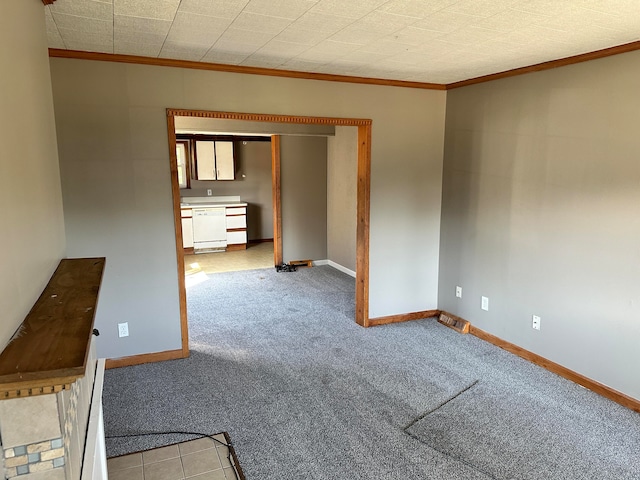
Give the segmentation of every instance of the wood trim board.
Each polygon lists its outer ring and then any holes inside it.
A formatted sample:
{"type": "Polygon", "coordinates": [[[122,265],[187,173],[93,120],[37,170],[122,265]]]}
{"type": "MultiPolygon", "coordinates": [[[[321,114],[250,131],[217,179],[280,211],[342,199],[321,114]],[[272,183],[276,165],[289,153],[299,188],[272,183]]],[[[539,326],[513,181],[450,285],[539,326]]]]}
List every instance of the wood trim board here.
{"type": "Polygon", "coordinates": [[[377,326],[416,320],[420,320],[439,316],[442,311],[435,309],[434,310],[430,310],[393,315],[369,319],[368,326],[377,326]]]}
{"type": "Polygon", "coordinates": [[[271,135],[271,142],[272,169],[272,203],[273,207],[274,243],[274,266],[283,264],[282,241],[282,225],[281,202],[280,155],[280,135],[271,135]]]}
{"type": "Polygon", "coordinates": [[[118,368],[156,362],[186,358],[190,355],[184,355],[183,349],[177,349],[175,350],[171,350],[160,352],[143,354],[117,358],[113,359],[107,359],[105,365],[106,369],[118,368]]]}
{"type": "Polygon", "coordinates": [[[640,413],[640,400],[635,399],[609,387],[534,353],[491,334],[471,324],[469,333],[481,339],[518,356],[547,370],[584,387],[625,407],[640,413]]]}

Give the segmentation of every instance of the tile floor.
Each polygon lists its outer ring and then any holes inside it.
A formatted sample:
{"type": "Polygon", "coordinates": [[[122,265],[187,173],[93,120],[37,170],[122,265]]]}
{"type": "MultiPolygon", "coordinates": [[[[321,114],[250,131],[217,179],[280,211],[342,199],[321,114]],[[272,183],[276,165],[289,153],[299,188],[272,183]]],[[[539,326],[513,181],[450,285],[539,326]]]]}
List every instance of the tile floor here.
{"type": "Polygon", "coordinates": [[[262,268],[274,268],[273,247],[273,242],[265,242],[256,244],[249,244],[247,249],[234,251],[185,255],[185,272],[202,271],[207,274],[233,271],[248,270],[262,268]],[[192,268],[193,263],[198,263],[199,270],[192,268]]]}
{"type": "MultiPolygon", "coordinates": [[[[137,453],[111,458],[107,463],[109,480],[234,480],[238,478],[228,458],[228,447],[208,438],[199,439],[178,444],[137,453]]],[[[223,433],[213,437],[226,444],[223,433]]]]}

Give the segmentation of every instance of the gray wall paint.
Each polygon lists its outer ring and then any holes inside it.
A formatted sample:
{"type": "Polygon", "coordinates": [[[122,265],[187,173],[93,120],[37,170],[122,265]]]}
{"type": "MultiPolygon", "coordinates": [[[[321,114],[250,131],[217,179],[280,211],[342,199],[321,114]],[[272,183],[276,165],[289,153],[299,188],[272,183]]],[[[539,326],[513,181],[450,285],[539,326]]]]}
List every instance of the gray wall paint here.
{"type": "Polygon", "coordinates": [[[358,131],[357,127],[342,127],[338,126],[335,133],[335,137],[328,137],[327,179],[327,249],[328,259],[352,271],[356,271],[356,236],[357,220],[356,216],[357,198],[357,171],[358,131]]]}
{"type": "Polygon", "coordinates": [[[264,141],[247,141],[246,145],[242,142],[235,142],[236,180],[232,181],[202,181],[192,180],[191,189],[181,190],[181,196],[206,196],[206,190],[211,188],[213,196],[239,195],[242,201],[248,202],[247,228],[249,240],[273,239],[273,215],[271,157],[271,143],[264,141]]]}
{"type": "Polygon", "coordinates": [[[322,116],[371,118],[373,122],[372,165],[370,312],[372,317],[436,308],[442,157],[446,92],[370,85],[362,85],[105,62],[52,58],[51,63],[65,206],[66,227],[70,255],[107,255],[107,265],[97,322],[103,333],[98,340],[98,355],[112,357],[172,349],[180,347],[177,276],[170,185],[166,108],[177,108],[322,116]],[[131,337],[116,339],[118,322],[129,321],[131,337]]]}
{"type": "Polygon", "coordinates": [[[64,254],[65,244],[62,201],[48,57],[44,10],[42,2],[17,0],[3,0],[0,4],[0,106],[0,142],[2,149],[0,160],[0,268],[0,350],[2,350],[41,293],[64,254]]]}
{"type": "Polygon", "coordinates": [[[322,260],[327,259],[327,139],[323,137],[282,136],[280,141],[281,171],[282,246],[284,262],[307,259],[322,260]]]}
{"type": "Polygon", "coordinates": [[[444,166],[439,307],[465,317],[480,328],[636,398],[640,398],[640,383],[633,365],[640,365],[640,223],[637,211],[640,204],[640,90],[640,51],[576,65],[453,90],[448,93],[444,166]],[[541,331],[531,329],[531,314],[542,316],[541,331]],[[480,309],[480,295],[490,298],[490,311],[480,309]],[[455,285],[463,286],[463,300],[455,299],[455,285]]]}

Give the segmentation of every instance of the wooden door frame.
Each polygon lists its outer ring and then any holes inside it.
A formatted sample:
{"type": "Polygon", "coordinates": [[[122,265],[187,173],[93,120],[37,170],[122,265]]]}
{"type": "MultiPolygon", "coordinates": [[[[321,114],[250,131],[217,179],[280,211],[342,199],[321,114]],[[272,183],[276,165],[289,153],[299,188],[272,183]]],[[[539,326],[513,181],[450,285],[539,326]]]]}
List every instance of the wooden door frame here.
{"type": "MultiPolygon", "coordinates": [[[[369,313],[369,263],[371,140],[372,119],[295,116],[177,109],[167,109],[167,121],[175,234],[178,277],[180,319],[181,325],[181,345],[183,357],[189,356],[186,292],[184,269],[184,256],[180,202],[180,191],[177,172],[175,123],[175,116],[186,116],[217,119],[240,120],[259,122],[310,124],[358,127],[357,191],[356,266],[356,304],[355,323],[367,328],[370,324],[369,313]]],[[[281,214],[279,206],[280,202],[280,177],[279,161],[275,166],[275,154],[279,158],[280,143],[278,134],[272,137],[272,164],[274,211],[274,260],[282,259],[282,244],[277,245],[276,238],[281,241],[281,214]]]]}

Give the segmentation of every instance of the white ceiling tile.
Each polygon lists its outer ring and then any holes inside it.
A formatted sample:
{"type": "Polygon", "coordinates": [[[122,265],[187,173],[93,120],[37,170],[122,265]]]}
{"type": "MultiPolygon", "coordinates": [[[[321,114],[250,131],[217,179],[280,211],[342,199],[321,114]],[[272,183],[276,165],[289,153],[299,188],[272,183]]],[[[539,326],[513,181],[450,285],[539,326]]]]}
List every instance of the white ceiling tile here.
{"type": "Polygon", "coordinates": [[[243,11],[249,13],[255,13],[263,15],[272,15],[285,18],[292,20],[296,19],[306,12],[317,3],[317,0],[250,0],[243,11]]]}
{"type": "Polygon", "coordinates": [[[285,42],[277,40],[272,40],[257,51],[256,54],[271,55],[276,55],[280,54],[284,57],[286,62],[290,58],[300,54],[309,48],[310,46],[296,43],[285,42]]]}
{"type": "Polygon", "coordinates": [[[159,56],[162,58],[176,59],[192,61],[200,61],[207,52],[209,47],[195,44],[185,44],[181,43],[165,42],[160,52],[159,56]]]}
{"type": "Polygon", "coordinates": [[[442,36],[438,39],[447,43],[451,43],[459,45],[470,45],[495,38],[500,36],[500,32],[474,27],[469,27],[469,28],[458,30],[442,36]]]}
{"type": "Polygon", "coordinates": [[[414,22],[412,26],[425,29],[447,33],[463,28],[475,22],[484,17],[463,14],[455,12],[448,12],[440,11],[421,20],[414,22]]]}
{"type": "Polygon", "coordinates": [[[375,10],[380,6],[386,3],[389,0],[351,0],[347,1],[343,0],[321,0],[311,9],[315,13],[322,13],[357,19],[361,18],[375,10]]]}
{"type": "Polygon", "coordinates": [[[308,45],[314,45],[328,38],[330,34],[326,32],[318,31],[311,31],[307,29],[299,28],[294,25],[287,28],[285,30],[275,37],[275,40],[308,45]]]}
{"type": "Polygon", "coordinates": [[[430,1],[418,0],[391,0],[379,8],[380,11],[401,15],[411,16],[420,18],[424,18],[436,12],[452,5],[460,0],[434,0],[430,1]]]}
{"type": "Polygon", "coordinates": [[[111,21],[113,16],[113,5],[109,3],[105,3],[91,0],[85,0],[81,2],[73,0],[57,0],[56,2],[49,6],[50,11],[55,13],[79,16],[89,18],[93,18],[102,20],[111,21]]]}
{"type": "Polygon", "coordinates": [[[229,42],[221,39],[212,47],[208,54],[213,52],[226,53],[234,55],[241,55],[248,56],[252,54],[259,49],[259,46],[248,44],[241,44],[237,42],[229,42]]]}
{"type": "Polygon", "coordinates": [[[328,40],[322,42],[316,46],[312,47],[300,54],[297,58],[313,61],[320,61],[329,58],[335,58],[360,48],[356,45],[328,40]]]}
{"type": "Polygon", "coordinates": [[[116,30],[114,32],[114,45],[117,45],[125,43],[130,43],[132,44],[138,42],[149,45],[156,45],[161,47],[167,36],[141,31],[135,33],[128,31],[116,30]]]}
{"type": "Polygon", "coordinates": [[[370,52],[383,54],[390,55],[395,55],[403,53],[409,51],[409,45],[404,44],[384,39],[364,46],[361,50],[366,52],[370,52]]]}
{"type": "Polygon", "coordinates": [[[232,23],[232,27],[237,29],[268,33],[275,35],[281,32],[293,22],[290,19],[264,15],[251,13],[242,12],[232,23]]]}
{"type": "Polygon", "coordinates": [[[165,20],[172,20],[176,13],[181,0],[114,0],[114,15],[132,16],[146,18],[151,18],[165,20]]]}
{"type": "Polygon", "coordinates": [[[58,29],[74,30],[79,32],[83,32],[101,34],[111,34],[113,30],[113,23],[111,20],[107,21],[70,15],[56,13],[52,12],[53,19],[58,29]]]}
{"type": "Polygon", "coordinates": [[[298,29],[324,32],[330,34],[334,34],[353,22],[353,19],[350,18],[310,11],[306,13],[293,23],[292,26],[298,29]]]}
{"type": "Polygon", "coordinates": [[[124,31],[132,33],[140,32],[153,33],[160,35],[166,36],[172,24],[170,21],[137,17],[114,15],[114,31],[124,31]]]}
{"type": "Polygon", "coordinates": [[[238,65],[249,55],[245,54],[235,53],[231,53],[220,51],[214,50],[210,50],[202,59],[201,61],[211,63],[216,63],[230,65],[238,65]]]}
{"type": "Polygon", "coordinates": [[[149,44],[142,42],[116,42],[114,45],[114,54],[131,55],[149,57],[158,57],[163,44],[149,44]]]}
{"type": "Polygon", "coordinates": [[[244,66],[249,66],[263,68],[275,68],[281,65],[285,60],[285,58],[281,56],[265,55],[256,52],[243,60],[240,64],[244,66]]]}
{"type": "Polygon", "coordinates": [[[486,18],[474,22],[470,25],[477,27],[502,32],[509,32],[534,24],[546,21],[550,17],[537,14],[508,9],[486,18]]]}
{"type": "Polygon", "coordinates": [[[444,10],[446,11],[477,16],[490,17],[499,13],[518,3],[518,0],[463,0],[455,3],[444,10]]]}
{"type": "Polygon", "coordinates": [[[187,13],[193,13],[203,15],[213,16],[232,19],[236,17],[244,8],[249,2],[249,0],[182,0],[179,7],[179,11],[187,13]]]}
{"type": "Polygon", "coordinates": [[[267,33],[245,30],[237,29],[230,26],[221,36],[218,42],[224,42],[228,44],[249,45],[255,46],[256,48],[261,47],[273,39],[274,35],[267,33]]]}
{"type": "Polygon", "coordinates": [[[104,32],[86,32],[70,29],[59,28],[60,35],[66,44],[75,43],[89,43],[97,45],[113,45],[113,37],[112,33],[104,32]]]}
{"type": "Polygon", "coordinates": [[[370,52],[359,49],[342,56],[339,60],[343,60],[348,61],[355,63],[369,64],[376,63],[388,57],[389,55],[385,53],[375,52],[370,52]]]}
{"type": "Polygon", "coordinates": [[[232,20],[216,17],[212,17],[180,12],[178,12],[167,37],[167,41],[178,43],[189,43],[207,45],[211,46],[227,28],[232,20]]]}
{"type": "Polygon", "coordinates": [[[391,35],[392,39],[398,43],[416,46],[417,45],[421,45],[429,42],[436,38],[444,36],[444,33],[412,27],[406,27],[399,31],[398,31],[391,35]]]}
{"type": "Polygon", "coordinates": [[[314,72],[324,64],[323,62],[315,62],[298,58],[294,58],[281,65],[279,68],[289,70],[295,71],[310,72],[314,72]]]}

